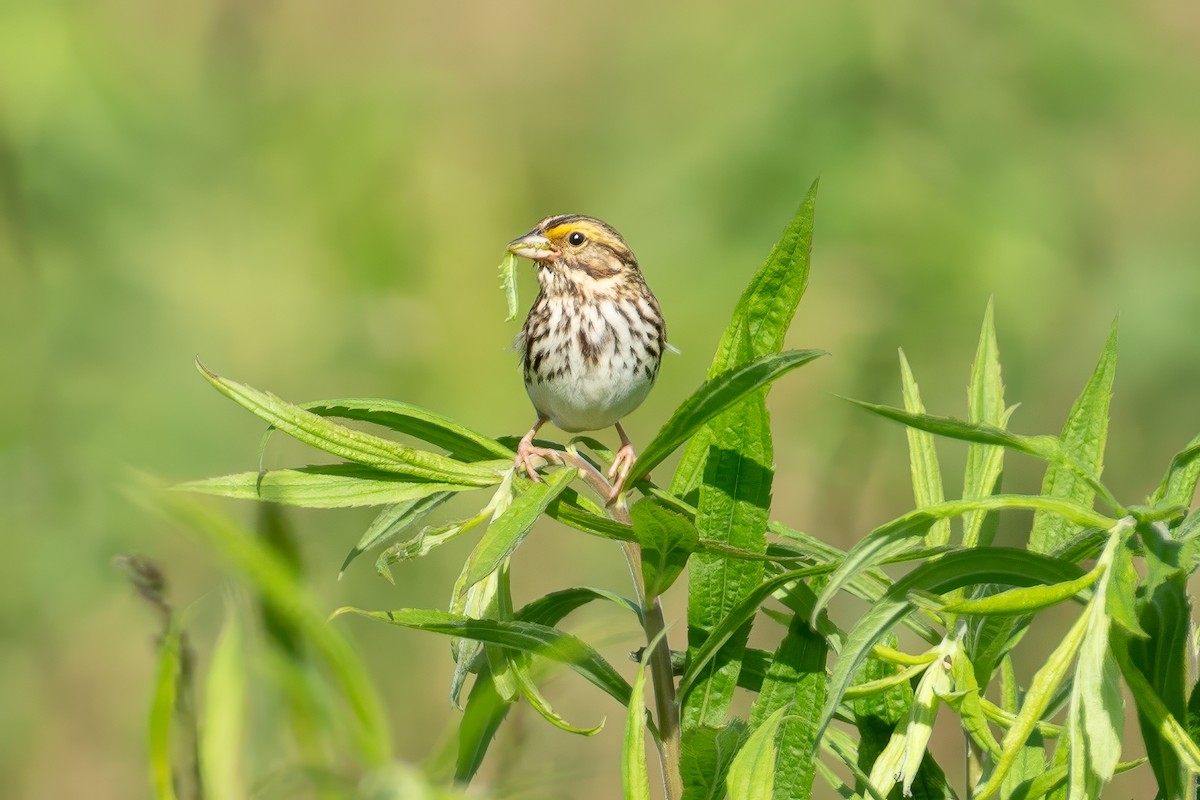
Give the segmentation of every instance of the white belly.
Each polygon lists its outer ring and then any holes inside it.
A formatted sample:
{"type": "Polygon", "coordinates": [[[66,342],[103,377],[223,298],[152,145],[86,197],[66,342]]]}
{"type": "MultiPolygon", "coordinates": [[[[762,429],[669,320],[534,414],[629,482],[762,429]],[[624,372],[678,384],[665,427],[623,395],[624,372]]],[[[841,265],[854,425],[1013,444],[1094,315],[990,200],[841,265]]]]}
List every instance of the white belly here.
{"type": "Polygon", "coordinates": [[[562,430],[572,432],[599,430],[614,425],[640,405],[651,389],[654,381],[643,372],[618,367],[613,370],[591,369],[583,368],[543,382],[527,383],[526,388],[534,407],[562,430]]]}

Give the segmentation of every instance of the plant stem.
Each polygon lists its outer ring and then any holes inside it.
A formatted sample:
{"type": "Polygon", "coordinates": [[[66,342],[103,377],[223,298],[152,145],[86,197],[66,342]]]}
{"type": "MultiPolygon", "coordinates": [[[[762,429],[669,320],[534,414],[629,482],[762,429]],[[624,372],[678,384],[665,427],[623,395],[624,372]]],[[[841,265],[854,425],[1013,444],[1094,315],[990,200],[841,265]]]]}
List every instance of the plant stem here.
{"type": "MultiPolygon", "coordinates": [[[[678,800],[683,792],[680,770],[681,743],[680,738],[680,716],[669,646],[665,632],[665,621],[660,597],[655,597],[647,601],[641,567],[641,554],[639,545],[631,542],[623,545],[633,580],[647,644],[653,643],[649,661],[650,681],[653,688],[659,737],[660,762],[666,800],[678,800]]],[[[557,455],[579,469],[581,477],[603,498],[609,498],[614,486],[588,461],[576,453],[568,451],[557,455]]],[[[607,506],[608,515],[615,521],[627,525],[633,524],[623,496],[607,506]]]]}

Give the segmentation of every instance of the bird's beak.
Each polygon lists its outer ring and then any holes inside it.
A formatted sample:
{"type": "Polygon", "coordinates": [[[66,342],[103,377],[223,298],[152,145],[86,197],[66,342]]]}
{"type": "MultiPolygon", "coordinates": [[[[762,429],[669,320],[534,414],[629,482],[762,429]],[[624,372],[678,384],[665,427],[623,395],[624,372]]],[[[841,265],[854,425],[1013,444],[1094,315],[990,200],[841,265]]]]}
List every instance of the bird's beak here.
{"type": "Polygon", "coordinates": [[[558,255],[557,249],[553,247],[548,239],[535,231],[511,241],[507,246],[508,251],[516,256],[528,258],[537,261],[549,261],[558,255]]]}

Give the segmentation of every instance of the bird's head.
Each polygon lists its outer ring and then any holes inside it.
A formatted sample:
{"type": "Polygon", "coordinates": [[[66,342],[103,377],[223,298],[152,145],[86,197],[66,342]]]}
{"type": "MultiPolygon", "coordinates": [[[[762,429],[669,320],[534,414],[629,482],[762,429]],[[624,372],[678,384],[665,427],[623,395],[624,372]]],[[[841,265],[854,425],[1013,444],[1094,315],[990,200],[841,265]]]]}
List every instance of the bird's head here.
{"type": "Polygon", "coordinates": [[[637,260],[625,241],[615,229],[598,219],[582,215],[569,214],[548,217],[539,222],[531,232],[508,243],[508,250],[515,255],[532,259],[542,268],[581,280],[585,276],[598,280],[638,271],[637,260]]]}

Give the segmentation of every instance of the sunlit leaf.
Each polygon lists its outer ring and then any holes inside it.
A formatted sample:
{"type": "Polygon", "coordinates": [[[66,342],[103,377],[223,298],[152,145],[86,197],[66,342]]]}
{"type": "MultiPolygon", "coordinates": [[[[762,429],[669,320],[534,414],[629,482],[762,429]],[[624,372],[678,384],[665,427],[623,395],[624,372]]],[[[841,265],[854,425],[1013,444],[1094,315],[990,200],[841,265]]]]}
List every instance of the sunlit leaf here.
{"type": "MultiPolygon", "coordinates": [[[[906,430],[909,445],[910,467],[915,502],[918,509],[944,502],[944,496],[940,469],[933,436],[927,432],[909,426],[906,430]]],[[[903,400],[906,411],[923,414],[925,410],[920,396],[920,392],[902,348],[899,353],[902,382],[903,400]]],[[[950,525],[948,519],[941,519],[932,524],[925,536],[926,544],[930,546],[946,545],[950,538],[950,525]]]]}
{"type": "Polygon", "coordinates": [[[769,385],[785,374],[826,354],[816,350],[794,350],[765,356],[733,368],[708,380],[683,402],[637,459],[627,479],[627,485],[633,485],[688,439],[706,422],[750,394],[769,385]]]}
{"type": "Polygon", "coordinates": [[[511,462],[464,463],[445,456],[406,447],[392,441],[340,425],[301,407],[284,401],[272,394],[216,375],[197,361],[197,368],[216,389],[278,429],[309,445],[349,460],[385,471],[434,481],[481,486],[493,485],[500,481],[503,470],[511,466],[511,462]]]}
{"type": "Polygon", "coordinates": [[[403,609],[395,611],[368,611],[347,607],[335,611],[335,616],[350,613],[403,627],[499,645],[563,663],[614,698],[625,707],[628,703],[632,687],[595,650],[574,636],[548,626],[517,620],[476,619],[457,614],[421,609],[403,609]]]}
{"type": "Polygon", "coordinates": [[[483,537],[471,557],[471,567],[465,578],[465,586],[469,587],[485,577],[497,568],[500,562],[512,555],[549,504],[569,485],[579,472],[573,467],[566,467],[551,472],[543,480],[533,484],[515,496],[506,510],[490,523],[483,537]]]}
{"type": "Polygon", "coordinates": [[[630,513],[641,551],[641,565],[646,599],[660,595],[671,586],[687,564],[689,555],[695,550],[697,538],[695,526],[684,517],[648,498],[640,501],[633,506],[630,513]]]}
{"type": "MultiPolygon", "coordinates": [[[[750,357],[759,357],[779,352],[782,348],[784,337],[807,286],[812,242],[815,205],[818,183],[814,181],[803,201],[764,263],[742,294],[718,346],[707,377],[712,379],[743,362],[747,351],[750,357]],[[749,335],[740,342],[744,330],[749,335]]],[[[694,436],[683,453],[670,487],[670,493],[678,497],[686,496],[699,485],[712,439],[711,431],[700,429],[694,436]]]]}
{"type": "Polygon", "coordinates": [[[773,800],[777,750],[775,741],[778,730],[787,708],[780,708],[768,717],[757,729],[753,730],[733,760],[728,771],[727,784],[730,800],[773,800]]]}
{"type": "MultiPolygon", "coordinates": [[[[1102,471],[1104,450],[1107,437],[1109,408],[1116,366],[1117,326],[1114,322],[1098,364],[1084,389],[1073,405],[1060,437],[1064,452],[1075,464],[1081,466],[1091,475],[1099,477],[1102,471]]],[[[1091,506],[1095,495],[1095,487],[1076,472],[1057,462],[1047,466],[1042,486],[1041,495],[1061,499],[1081,505],[1091,506]]],[[[1063,518],[1036,512],[1029,540],[1030,548],[1038,552],[1051,552],[1075,534],[1074,526],[1063,518]]]]}
{"type": "Polygon", "coordinates": [[[337,417],[376,424],[414,437],[447,450],[453,457],[466,460],[512,459],[516,453],[497,440],[474,431],[440,414],[421,407],[395,400],[372,398],[340,398],[299,404],[301,408],[325,417],[337,417]]]}
{"type": "Polygon", "coordinates": [[[510,252],[503,257],[499,268],[499,272],[501,289],[505,296],[507,312],[506,321],[511,321],[516,318],[518,311],[518,297],[516,275],[517,256],[510,252]]]}
{"type": "Polygon", "coordinates": [[[405,476],[355,464],[336,464],[287,469],[271,470],[264,473],[247,472],[177,484],[176,489],[232,498],[271,502],[294,506],[317,508],[336,508],[394,504],[417,501],[435,495],[477,489],[477,485],[415,481],[405,476]]]}
{"type": "Polygon", "coordinates": [[[627,711],[625,732],[622,753],[622,784],[624,800],[651,800],[645,745],[646,712],[645,701],[645,682],[646,664],[640,664],[635,678],[627,711]]]}

